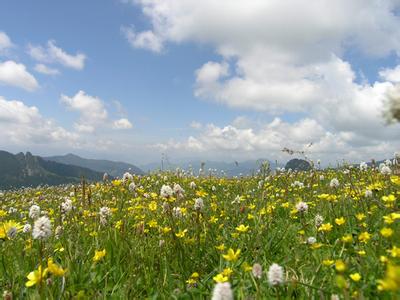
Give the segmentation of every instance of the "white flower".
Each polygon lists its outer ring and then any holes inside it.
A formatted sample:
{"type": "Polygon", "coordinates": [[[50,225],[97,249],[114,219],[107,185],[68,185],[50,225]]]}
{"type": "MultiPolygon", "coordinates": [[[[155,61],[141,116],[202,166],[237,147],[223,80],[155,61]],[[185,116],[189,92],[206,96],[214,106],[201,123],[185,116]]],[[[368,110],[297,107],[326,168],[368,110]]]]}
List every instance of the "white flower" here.
{"type": "Polygon", "coordinates": [[[307,203],[306,203],[302,201],[296,204],[296,208],[298,212],[303,213],[308,211],[308,207],[307,203]]]}
{"type": "Polygon", "coordinates": [[[32,227],[30,224],[25,224],[22,231],[24,232],[22,233],[29,233],[31,231],[32,227]]]}
{"type": "Polygon", "coordinates": [[[386,166],[391,166],[392,165],[392,161],[388,159],[386,160],[385,161],[386,166]]]}
{"type": "Polygon", "coordinates": [[[106,173],[104,173],[103,177],[103,181],[107,181],[109,179],[109,175],[106,173]]]}
{"type": "Polygon", "coordinates": [[[48,217],[44,216],[42,216],[35,221],[32,234],[33,239],[46,239],[51,236],[52,230],[51,223],[48,217]]]}
{"type": "Polygon", "coordinates": [[[262,266],[260,265],[261,264],[255,263],[252,268],[252,273],[254,277],[260,279],[262,276],[262,266]]]}
{"type": "Polygon", "coordinates": [[[212,186],[212,191],[215,192],[216,191],[216,187],[214,186],[212,186]]]}
{"type": "Polygon", "coordinates": [[[307,243],[311,245],[315,243],[316,243],[316,238],[314,237],[310,237],[307,239],[307,243]]]}
{"type": "Polygon", "coordinates": [[[373,196],[373,192],[371,190],[367,189],[365,192],[365,197],[367,197],[368,198],[373,196]]]}
{"type": "Polygon", "coordinates": [[[240,197],[238,194],[233,201],[232,200],[231,204],[236,204],[240,203],[241,198],[240,197]]]}
{"type": "Polygon", "coordinates": [[[320,227],[322,224],[324,220],[324,219],[321,215],[317,214],[315,217],[315,225],[316,227],[320,227]]]}
{"type": "Polygon", "coordinates": [[[133,179],[133,175],[128,172],[125,172],[123,175],[123,179],[122,177],[123,182],[132,181],[133,179]]]}
{"type": "Polygon", "coordinates": [[[63,231],[63,227],[61,226],[57,226],[55,230],[55,236],[57,239],[62,235],[63,231]]]}
{"type": "Polygon", "coordinates": [[[384,166],[380,169],[380,173],[383,175],[389,175],[393,172],[392,171],[389,166],[385,166],[387,165],[384,166]]]}
{"type": "Polygon", "coordinates": [[[134,192],[136,187],[135,183],[133,182],[131,182],[128,187],[128,188],[130,192],[134,192]]]}
{"type": "Polygon", "coordinates": [[[196,187],[196,183],[192,181],[191,183],[190,181],[190,185],[189,185],[191,189],[195,189],[196,187]]]}
{"type": "Polygon", "coordinates": [[[360,170],[363,171],[367,170],[368,168],[368,166],[366,162],[361,162],[359,166],[360,170]]]}
{"type": "Polygon", "coordinates": [[[100,220],[100,224],[102,225],[106,225],[108,220],[109,216],[111,216],[111,212],[110,208],[106,207],[102,207],[99,212],[100,220]]]}
{"type": "Polygon", "coordinates": [[[173,216],[177,218],[183,217],[182,216],[182,212],[180,207],[174,207],[173,210],[173,216]]]}
{"type": "Polygon", "coordinates": [[[185,191],[184,190],[179,184],[174,184],[173,190],[175,194],[179,195],[183,195],[185,191]]]}
{"type": "Polygon", "coordinates": [[[294,181],[291,185],[292,187],[296,187],[303,188],[304,186],[304,184],[302,182],[298,181],[294,181]]]}
{"type": "Polygon", "coordinates": [[[319,181],[323,181],[325,179],[324,175],[320,175],[319,179],[321,180],[319,181]]]}
{"type": "Polygon", "coordinates": [[[173,191],[171,187],[167,185],[163,185],[161,188],[160,193],[161,197],[166,198],[168,198],[172,196],[173,195],[173,191]]]}
{"type": "Polygon", "coordinates": [[[71,211],[73,207],[72,202],[72,200],[68,198],[61,204],[61,212],[64,214],[66,214],[71,211]]]}
{"type": "Polygon", "coordinates": [[[280,284],[283,283],[283,268],[277,264],[275,263],[273,263],[270,267],[268,271],[268,281],[271,286],[275,286],[280,284]]]}
{"type": "Polygon", "coordinates": [[[202,198],[196,198],[195,200],[194,209],[197,210],[202,210],[204,206],[204,202],[202,198]]]}
{"type": "Polygon", "coordinates": [[[217,283],[214,288],[211,300],[232,300],[234,299],[233,294],[230,283],[228,282],[224,282],[222,283],[217,283]]]}
{"type": "Polygon", "coordinates": [[[333,178],[330,182],[330,187],[332,188],[336,188],[340,186],[338,185],[340,185],[338,180],[337,178],[333,178]]]}
{"type": "Polygon", "coordinates": [[[41,211],[39,206],[37,205],[32,205],[30,208],[29,213],[29,217],[33,219],[37,219],[40,215],[41,211]]]}
{"type": "Polygon", "coordinates": [[[9,214],[13,214],[13,213],[17,212],[17,209],[13,207],[10,207],[8,211],[9,214]]]}

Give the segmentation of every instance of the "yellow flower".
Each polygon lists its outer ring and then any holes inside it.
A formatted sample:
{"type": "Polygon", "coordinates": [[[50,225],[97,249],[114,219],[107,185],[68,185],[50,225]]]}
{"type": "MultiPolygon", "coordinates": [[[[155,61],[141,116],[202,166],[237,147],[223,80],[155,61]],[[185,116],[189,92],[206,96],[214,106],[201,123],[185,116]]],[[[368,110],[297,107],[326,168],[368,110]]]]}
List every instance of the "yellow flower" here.
{"type": "Polygon", "coordinates": [[[397,184],[395,185],[400,185],[400,176],[391,176],[391,178],[390,178],[392,183],[397,184]]]}
{"type": "Polygon", "coordinates": [[[342,218],[337,218],[335,219],[335,223],[340,226],[341,224],[342,226],[345,222],[345,221],[344,217],[340,217],[342,218]]]}
{"type": "Polygon", "coordinates": [[[388,250],[386,251],[390,253],[392,257],[397,258],[395,257],[400,257],[400,248],[399,248],[395,246],[393,246],[391,250],[388,250]]]}
{"type": "Polygon", "coordinates": [[[240,254],[241,250],[239,248],[236,252],[231,248],[226,252],[228,253],[223,255],[223,258],[228,261],[236,261],[238,258],[240,254]]]}
{"type": "Polygon", "coordinates": [[[213,277],[213,279],[215,282],[220,283],[226,282],[230,279],[228,277],[223,275],[220,273],[213,277]]]}
{"type": "Polygon", "coordinates": [[[365,250],[360,250],[356,252],[358,253],[358,254],[362,256],[366,255],[366,254],[365,250]]]}
{"type": "Polygon", "coordinates": [[[335,269],[339,272],[344,272],[346,268],[346,266],[344,262],[342,261],[344,260],[338,259],[340,260],[336,260],[335,263],[335,269]]]}
{"type": "Polygon", "coordinates": [[[332,230],[333,226],[329,223],[324,223],[326,224],[322,224],[318,229],[318,231],[323,231],[328,232],[332,230]]]}
{"type": "Polygon", "coordinates": [[[220,251],[224,251],[225,250],[225,246],[226,245],[222,244],[218,246],[215,246],[216,249],[220,251]]]}
{"type": "Polygon", "coordinates": [[[233,272],[234,271],[230,268],[226,268],[220,273],[224,276],[230,277],[233,272]]]}
{"type": "Polygon", "coordinates": [[[54,275],[54,276],[58,276],[60,277],[64,276],[64,275],[66,271],[61,267],[54,263],[52,258],[49,258],[48,261],[48,271],[54,275]]]}
{"type": "Polygon", "coordinates": [[[181,238],[183,238],[188,230],[186,229],[182,231],[180,231],[177,233],[175,233],[176,237],[181,238]]]}
{"type": "Polygon", "coordinates": [[[11,220],[3,223],[0,223],[0,239],[4,239],[12,237],[10,235],[10,234],[13,229],[15,230],[15,233],[20,232],[23,226],[19,223],[11,220]]]}
{"type": "Polygon", "coordinates": [[[171,227],[163,227],[162,230],[163,233],[166,234],[172,230],[171,227]]]}
{"type": "Polygon", "coordinates": [[[240,225],[237,227],[236,226],[236,230],[242,233],[244,233],[248,231],[249,230],[249,226],[246,226],[242,224],[240,225]]]}
{"type": "Polygon", "coordinates": [[[122,220],[120,220],[116,222],[115,227],[117,230],[120,230],[122,226],[123,223],[122,220]]]}
{"type": "Polygon", "coordinates": [[[361,277],[362,276],[358,273],[354,273],[349,275],[352,280],[356,282],[360,281],[361,277]]]}
{"type": "Polygon", "coordinates": [[[380,231],[381,235],[386,238],[392,236],[393,234],[393,230],[390,228],[385,228],[387,227],[383,228],[380,231]]]}
{"type": "Polygon", "coordinates": [[[361,221],[365,219],[366,217],[364,213],[360,213],[356,214],[356,216],[357,220],[361,221]]]}
{"type": "Polygon", "coordinates": [[[371,236],[371,234],[367,232],[363,232],[359,235],[358,240],[364,243],[366,243],[370,240],[371,236]]]}
{"type": "Polygon", "coordinates": [[[151,201],[148,206],[150,207],[148,208],[152,211],[155,211],[157,209],[157,205],[156,201],[151,201]]]}
{"type": "Polygon", "coordinates": [[[333,260],[326,259],[322,261],[322,264],[326,266],[330,266],[334,264],[334,260],[333,260]]]}
{"type": "Polygon", "coordinates": [[[388,196],[382,196],[382,198],[381,198],[383,202],[387,203],[387,202],[391,203],[395,201],[396,199],[395,195],[391,194],[388,196]]]}
{"type": "Polygon", "coordinates": [[[321,248],[323,245],[322,243],[314,243],[310,245],[310,248],[314,250],[321,248]]]}
{"type": "Polygon", "coordinates": [[[385,263],[388,262],[388,258],[387,257],[382,255],[382,257],[381,255],[379,259],[381,263],[385,263]]]}
{"type": "Polygon", "coordinates": [[[27,275],[28,282],[27,280],[26,285],[25,283],[26,287],[30,287],[34,285],[39,284],[46,278],[48,270],[47,268],[42,271],[42,266],[39,266],[38,269],[31,272],[27,275]]]}
{"type": "Polygon", "coordinates": [[[383,291],[391,291],[395,292],[399,290],[400,290],[400,266],[393,265],[389,264],[386,271],[385,277],[384,279],[378,280],[378,290],[383,291]]]}
{"type": "Polygon", "coordinates": [[[93,261],[96,262],[100,261],[106,254],[106,250],[104,249],[100,251],[97,251],[96,249],[95,254],[93,258],[93,261]]]}
{"type": "Polygon", "coordinates": [[[347,243],[351,243],[353,240],[352,235],[350,234],[348,234],[346,235],[341,238],[342,242],[347,243]]]}

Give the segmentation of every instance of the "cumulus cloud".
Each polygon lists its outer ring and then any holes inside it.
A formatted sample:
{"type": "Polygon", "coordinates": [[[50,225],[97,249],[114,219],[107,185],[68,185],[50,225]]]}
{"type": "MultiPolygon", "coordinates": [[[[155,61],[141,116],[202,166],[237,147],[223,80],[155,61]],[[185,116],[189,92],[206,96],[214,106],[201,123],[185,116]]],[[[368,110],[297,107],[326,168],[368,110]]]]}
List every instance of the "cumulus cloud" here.
{"type": "Polygon", "coordinates": [[[92,133],[98,128],[103,128],[110,127],[114,129],[127,129],[132,128],[131,122],[126,118],[121,118],[114,121],[110,121],[108,112],[104,101],[98,97],[92,96],[80,90],[73,96],[61,95],[61,103],[68,109],[79,113],[79,120],[74,124],[74,128],[79,132],[86,133],[92,133]]]}
{"type": "Polygon", "coordinates": [[[38,72],[47,75],[56,75],[60,74],[59,70],[55,69],[56,68],[51,68],[43,64],[36,64],[34,69],[38,72]]]}
{"type": "Polygon", "coordinates": [[[85,54],[79,52],[75,54],[69,54],[61,48],[56,46],[55,41],[49,40],[46,46],[28,45],[28,52],[32,58],[40,62],[45,63],[57,63],[62,65],[66,67],[78,70],[82,70],[85,64],[86,56],[85,54]]]}
{"type": "Polygon", "coordinates": [[[28,91],[32,91],[36,90],[39,86],[38,82],[33,75],[28,72],[24,64],[17,63],[11,60],[9,60],[4,62],[0,62],[0,83],[7,85],[18,87],[24,89],[28,91]]]}
{"type": "Polygon", "coordinates": [[[0,54],[4,53],[6,51],[14,46],[11,40],[5,32],[1,31],[0,32],[0,54]]]}
{"type": "Polygon", "coordinates": [[[121,27],[121,31],[129,43],[133,48],[137,48],[146,49],[158,53],[162,51],[163,46],[163,42],[161,37],[156,34],[152,31],[148,30],[149,31],[136,32],[134,27],[126,27],[121,27]]]}
{"type": "Polygon", "coordinates": [[[220,58],[206,62],[195,71],[195,81],[194,94],[199,98],[217,102],[235,109],[259,111],[274,116],[290,113],[305,115],[304,119],[279,126],[292,133],[284,139],[279,139],[280,133],[275,127],[259,131],[245,125],[218,127],[212,126],[200,136],[190,138],[178,146],[186,147],[190,144],[199,149],[214,149],[251,152],[263,148],[268,149],[268,144],[277,145],[298,138],[296,127],[306,131],[311,140],[321,141],[313,146],[320,152],[324,151],[350,153],[357,150],[381,153],[387,143],[400,138],[399,126],[384,127],[382,113],[388,92],[399,79],[399,66],[383,70],[379,74],[382,80],[375,82],[358,82],[350,61],[346,60],[344,54],[350,50],[367,61],[385,57],[394,54],[400,57],[400,18],[397,12],[400,7],[399,1],[361,1],[330,0],[315,1],[301,0],[281,1],[273,0],[239,1],[220,0],[189,1],[169,0],[138,0],[137,4],[151,23],[150,29],[160,40],[163,47],[168,43],[191,43],[204,44],[214,48],[220,58]],[[302,128],[306,124],[313,124],[316,128],[302,128]],[[312,136],[316,132],[320,133],[319,137],[312,136]]]}
{"type": "Polygon", "coordinates": [[[116,129],[129,129],[133,127],[131,123],[128,119],[124,118],[120,118],[122,119],[115,120],[113,123],[113,128],[116,129]]]}
{"type": "Polygon", "coordinates": [[[69,131],[57,125],[53,120],[43,117],[37,107],[25,105],[22,101],[14,100],[8,100],[0,96],[0,125],[2,129],[0,132],[0,138],[3,144],[11,143],[15,145],[35,145],[39,144],[43,145],[58,144],[73,146],[79,138],[77,134],[69,131]]]}

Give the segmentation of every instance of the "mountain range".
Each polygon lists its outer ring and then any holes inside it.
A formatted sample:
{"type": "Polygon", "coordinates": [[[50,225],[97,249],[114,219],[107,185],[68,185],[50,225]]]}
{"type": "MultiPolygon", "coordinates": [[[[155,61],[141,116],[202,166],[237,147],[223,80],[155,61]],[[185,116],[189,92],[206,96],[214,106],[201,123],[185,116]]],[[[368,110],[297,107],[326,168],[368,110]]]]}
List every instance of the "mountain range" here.
{"type": "Polygon", "coordinates": [[[97,181],[102,179],[103,173],[94,171],[87,168],[71,165],[63,164],[43,159],[41,157],[32,155],[30,152],[14,154],[4,151],[0,151],[0,189],[10,189],[24,187],[43,185],[45,184],[54,185],[79,182],[83,175],[87,181],[97,181]]]}

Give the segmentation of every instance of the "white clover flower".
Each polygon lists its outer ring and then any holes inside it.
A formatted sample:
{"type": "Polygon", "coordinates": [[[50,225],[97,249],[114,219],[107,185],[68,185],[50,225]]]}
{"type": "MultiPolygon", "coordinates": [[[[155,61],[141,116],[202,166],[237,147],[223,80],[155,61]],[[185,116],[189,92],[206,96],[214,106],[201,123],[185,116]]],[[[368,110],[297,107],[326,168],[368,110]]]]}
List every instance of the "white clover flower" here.
{"type": "Polygon", "coordinates": [[[365,192],[365,197],[367,197],[368,198],[373,196],[373,192],[371,190],[367,189],[365,192]]]}
{"type": "Polygon", "coordinates": [[[199,211],[203,209],[204,205],[204,202],[202,198],[196,198],[195,201],[194,208],[195,210],[199,210],[199,211]]]}
{"type": "Polygon", "coordinates": [[[52,228],[51,223],[48,217],[44,216],[42,216],[35,221],[33,229],[32,234],[33,239],[39,239],[43,240],[46,239],[51,236],[52,232],[52,228]]]}
{"type": "Polygon", "coordinates": [[[211,300],[232,300],[234,299],[233,294],[230,283],[228,282],[224,282],[222,283],[217,283],[214,288],[211,300]]]}
{"type": "Polygon", "coordinates": [[[315,243],[316,243],[316,238],[314,237],[308,237],[307,242],[310,246],[311,245],[315,243]]]}
{"type": "Polygon", "coordinates": [[[39,218],[39,217],[41,213],[40,207],[37,205],[32,205],[30,208],[29,212],[29,216],[30,218],[35,220],[35,219],[39,218]]]}
{"type": "Polygon", "coordinates": [[[330,186],[331,188],[335,188],[339,187],[340,184],[337,178],[333,178],[330,182],[330,186]]]}
{"type": "Polygon", "coordinates": [[[315,217],[315,225],[316,227],[320,227],[322,224],[324,220],[324,219],[321,215],[317,214],[315,217]]]}
{"type": "Polygon", "coordinates": [[[183,217],[182,216],[182,212],[180,207],[174,207],[173,210],[173,216],[177,218],[183,217]]]}
{"type": "Polygon", "coordinates": [[[302,201],[298,203],[297,202],[296,207],[297,211],[301,213],[304,213],[308,211],[308,204],[302,201]]]}
{"type": "Polygon", "coordinates": [[[32,228],[33,227],[29,224],[25,224],[22,230],[23,233],[27,233],[31,232],[32,228]]]}
{"type": "Polygon", "coordinates": [[[252,268],[252,273],[255,278],[261,279],[262,275],[262,266],[260,264],[256,263],[255,263],[252,268]]]}
{"type": "Polygon", "coordinates": [[[275,286],[283,283],[284,279],[283,278],[283,268],[279,265],[275,263],[274,263],[269,267],[268,274],[268,281],[271,286],[275,286]]]}
{"type": "Polygon", "coordinates": [[[175,194],[179,195],[183,195],[185,191],[184,190],[179,184],[174,184],[173,190],[175,194]]]}
{"type": "Polygon", "coordinates": [[[134,192],[136,188],[136,186],[134,182],[131,182],[128,187],[128,188],[130,192],[134,192]]]}
{"type": "Polygon", "coordinates": [[[384,166],[380,169],[380,173],[383,175],[389,175],[393,172],[392,171],[389,166],[385,166],[387,165],[384,166]]]}
{"type": "Polygon", "coordinates": [[[167,185],[163,185],[161,188],[160,192],[160,196],[164,198],[168,198],[172,196],[173,195],[173,191],[171,187],[167,185]]]}
{"type": "Polygon", "coordinates": [[[360,170],[363,171],[367,170],[368,168],[368,166],[366,162],[361,162],[359,166],[360,170]]]}

